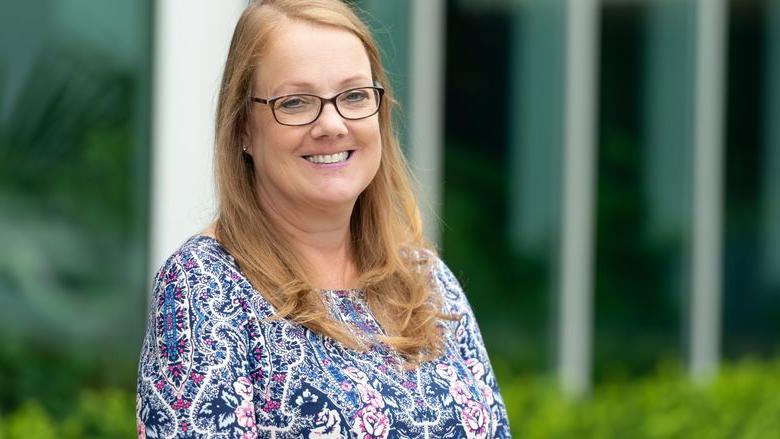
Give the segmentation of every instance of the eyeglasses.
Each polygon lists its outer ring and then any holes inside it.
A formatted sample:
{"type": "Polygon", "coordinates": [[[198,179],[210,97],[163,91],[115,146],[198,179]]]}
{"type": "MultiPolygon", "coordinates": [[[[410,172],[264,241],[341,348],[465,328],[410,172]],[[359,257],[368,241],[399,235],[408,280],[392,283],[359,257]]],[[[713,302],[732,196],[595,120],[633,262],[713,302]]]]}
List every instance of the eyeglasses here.
{"type": "Polygon", "coordinates": [[[293,94],[267,99],[250,96],[251,101],[267,105],[271,108],[273,116],[278,123],[288,126],[298,126],[310,124],[317,120],[321,113],[325,103],[329,102],[333,104],[336,110],[341,117],[348,120],[357,120],[370,117],[378,112],[384,92],[383,88],[379,86],[353,88],[342,92],[330,98],[325,98],[310,94],[293,94]]]}

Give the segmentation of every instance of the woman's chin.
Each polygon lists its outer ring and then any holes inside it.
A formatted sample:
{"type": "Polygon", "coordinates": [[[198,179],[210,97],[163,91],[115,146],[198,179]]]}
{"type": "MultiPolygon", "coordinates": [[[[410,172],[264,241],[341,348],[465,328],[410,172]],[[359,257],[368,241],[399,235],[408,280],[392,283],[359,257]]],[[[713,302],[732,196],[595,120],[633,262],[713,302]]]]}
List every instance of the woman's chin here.
{"type": "Polygon", "coordinates": [[[311,204],[318,206],[324,209],[350,209],[354,206],[359,194],[353,191],[347,192],[337,192],[333,193],[327,192],[321,192],[310,198],[311,204]]]}

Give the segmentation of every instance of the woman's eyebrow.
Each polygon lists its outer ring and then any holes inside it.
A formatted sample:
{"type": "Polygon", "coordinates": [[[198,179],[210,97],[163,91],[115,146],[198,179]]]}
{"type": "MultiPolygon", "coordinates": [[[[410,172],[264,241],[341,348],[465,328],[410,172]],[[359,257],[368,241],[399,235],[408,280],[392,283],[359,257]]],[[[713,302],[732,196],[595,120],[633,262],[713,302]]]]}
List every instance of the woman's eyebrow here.
{"type": "MultiPolygon", "coordinates": [[[[287,88],[307,90],[312,90],[316,88],[315,84],[305,81],[287,81],[274,88],[273,92],[271,94],[272,97],[279,96],[281,95],[281,91],[287,88]]],[[[338,85],[342,87],[349,84],[361,81],[366,81],[370,82],[371,78],[361,74],[357,75],[351,76],[341,81],[338,85]]],[[[366,85],[374,85],[372,83],[366,85]]]]}
{"type": "Polygon", "coordinates": [[[338,85],[343,86],[347,84],[357,82],[362,80],[363,81],[371,81],[371,78],[361,74],[362,75],[356,75],[348,78],[343,81],[338,85]]]}

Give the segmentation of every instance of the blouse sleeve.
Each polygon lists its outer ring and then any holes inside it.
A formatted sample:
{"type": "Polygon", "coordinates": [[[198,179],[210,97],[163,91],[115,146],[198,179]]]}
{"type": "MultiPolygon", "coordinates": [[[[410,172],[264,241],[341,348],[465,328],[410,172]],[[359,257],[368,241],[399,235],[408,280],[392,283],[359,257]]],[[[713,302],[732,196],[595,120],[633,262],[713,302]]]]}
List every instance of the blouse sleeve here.
{"type": "Polygon", "coordinates": [[[493,428],[490,437],[499,438],[511,438],[506,410],[494,373],[489,360],[482,336],[470,305],[459,283],[451,271],[441,260],[437,260],[434,270],[436,281],[442,291],[447,312],[459,318],[453,325],[455,339],[461,356],[477,383],[490,407],[493,428]]]}
{"type": "Polygon", "coordinates": [[[249,365],[246,304],[230,287],[230,277],[214,267],[218,262],[208,260],[197,252],[180,250],[170,258],[156,275],[147,328],[140,358],[137,393],[137,429],[139,438],[235,438],[255,436],[255,414],[252,400],[253,386],[249,365]]]}

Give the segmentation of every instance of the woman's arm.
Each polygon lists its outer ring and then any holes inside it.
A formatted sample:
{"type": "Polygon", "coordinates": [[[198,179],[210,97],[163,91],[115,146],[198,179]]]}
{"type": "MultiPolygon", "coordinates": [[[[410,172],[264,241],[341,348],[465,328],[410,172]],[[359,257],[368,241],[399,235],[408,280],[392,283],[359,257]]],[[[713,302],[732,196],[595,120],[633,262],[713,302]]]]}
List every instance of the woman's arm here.
{"type": "Polygon", "coordinates": [[[247,314],[244,304],[229,285],[230,276],[220,276],[219,259],[207,259],[196,246],[185,247],[169,258],[156,276],[147,330],[143,345],[139,369],[137,395],[137,424],[139,437],[209,437],[219,433],[223,437],[256,437],[253,397],[253,384],[250,374],[249,350],[246,330],[247,314]]]}
{"type": "Polygon", "coordinates": [[[511,437],[506,410],[487,353],[482,336],[470,305],[458,281],[449,269],[441,260],[437,260],[434,272],[438,284],[444,296],[446,306],[449,313],[460,317],[455,324],[454,334],[458,347],[460,355],[470,370],[487,403],[490,407],[493,428],[489,437],[511,437]]]}

